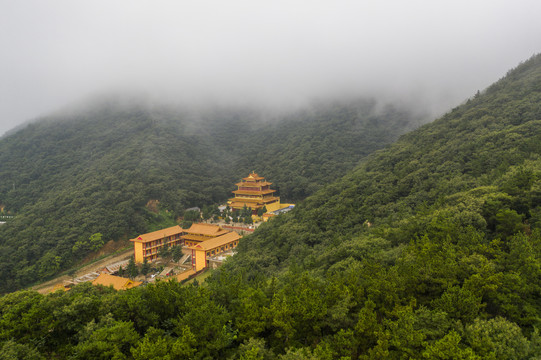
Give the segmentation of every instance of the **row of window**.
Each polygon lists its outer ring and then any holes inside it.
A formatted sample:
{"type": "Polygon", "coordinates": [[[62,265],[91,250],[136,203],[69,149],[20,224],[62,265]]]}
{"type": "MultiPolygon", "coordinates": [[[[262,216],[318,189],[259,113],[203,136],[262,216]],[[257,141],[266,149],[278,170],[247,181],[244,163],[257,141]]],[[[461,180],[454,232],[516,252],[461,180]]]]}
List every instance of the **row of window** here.
{"type": "Polygon", "coordinates": [[[245,191],[260,191],[269,190],[269,186],[265,186],[261,187],[257,187],[259,188],[251,187],[238,187],[238,190],[245,191]]]}
{"type": "MultiPolygon", "coordinates": [[[[156,253],[158,248],[160,248],[163,246],[147,246],[149,247],[143,246],[144,254],[156,253]]],[[[182,241],[176,241],[168,243],[169,246],[172,246],[181,245],[182,241]]],[[[161,243],[157,245],[162,245],[161,243]]]]}
{"type": "MultiPolygon", "coordinates": [[[[149,243],[144,243],[143,245],[143,249],[149,249],[154,247],[163,245],[165,243],[161,240],[157,240],[149,243]]],[[[172,237],[167,238],[166,244],[167,243],[171,244],[169,245],[174,245],[178,244],[180,237],[180,236],[174,238],[172,237]]]]}
{"type": "Polygon", "coordinates": [[[218,249],[214,249],[211,251],[207,251],[206,254],[207,257],[213,256],[231,249],[236,247],[238,243],[238,241],[235,241],[235,242],[227,244],[223,246],[218,249]]]}

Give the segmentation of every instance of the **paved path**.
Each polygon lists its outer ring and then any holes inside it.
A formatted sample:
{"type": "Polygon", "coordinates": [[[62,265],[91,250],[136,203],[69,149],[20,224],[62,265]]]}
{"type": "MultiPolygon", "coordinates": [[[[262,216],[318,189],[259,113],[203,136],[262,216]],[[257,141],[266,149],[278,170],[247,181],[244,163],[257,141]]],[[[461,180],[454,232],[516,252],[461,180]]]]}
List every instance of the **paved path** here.
{"type": "Polygon", "coordinates": [[[126,259],[133,255],[133,249],[129,249],[113,256],[112,255],[95,262],[82,267],[76,271],[73,277],[68,275],[64,275],[43,283],[33,286],[31,289],[43,294],[51,292],[54,288],[56,286],[60,284],[61,285],[66,281],[72,280],[74,278],[80,277],[90,273],[98,271],[102,269],[109,264],[112,264],[126,259]]]}

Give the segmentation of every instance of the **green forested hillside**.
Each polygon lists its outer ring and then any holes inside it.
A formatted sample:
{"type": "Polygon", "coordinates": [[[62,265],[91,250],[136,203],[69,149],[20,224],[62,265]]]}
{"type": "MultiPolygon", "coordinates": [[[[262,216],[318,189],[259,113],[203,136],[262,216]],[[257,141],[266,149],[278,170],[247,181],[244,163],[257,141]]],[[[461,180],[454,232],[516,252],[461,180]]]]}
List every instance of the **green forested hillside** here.
{"type": "MultiPolygon", "coordinates": [[[[271,122],[261,128],[257,128],[244,138],[244,154],[236,161],[244,174],[256,167],[257,171],[272,180],[285,201],[298,202],[319,189],[322,185],[334,182],[356,166],[360,159],[377,149],[396,140],[398,134],[410,130],[422,121],[422,115],[416,115],[404,110],[399,111],[389,105],[380,109],[376,101],[359,101],[346,103],[324,103],[288,116],[285,121],[271,122]]],[[[214,136],[219,139],[226,136],[214,136]]]]}
{"type": "Polygon", "coordinates": [[[230,196],[235,182],[252,170],[256,170],[279,185],[283,200],[297,201],[353,167],[365,155],[391,141],[420,120],[407,111],[390,107],[376,110],[376,101],[356,101],[315,106],[291,114],[270,116],[259,110],[230,108],[180,109],[139,104],[114,99],[60,113],[29,125],[0,140],[0,205],[15,218],[0,228],[0,292],[10,291],[58,273],[86,255],[92,249],[88,238],[95,233],[102,233],[104,241],[130,237],[146,231],[157,217],[144,208],[149,200],[159,200],[161,208],[178,217],[186,207],[210,205],[224,201],[230,196]]]}
{"type": "MultiPolygon", "coordinates": [[[[330,331],[313,342],[305,342],[306,321],[312,326],[322,326],[322,319],[302,317],[273,323],[275,331],[284,331],[290,344],[316,351],[331,349],[332,359],[340,355],[362,354],[376,358],[380,355],[391,358],[492,358],[497,359],[528,358],[541,355],[537,330],[541,325],[541,129],[541,56],[535,56],[509,73],[502,79],[464,105],[456,108],[438,120],[404,136],[393,145],[372,155],[356,170],[307,199],[292,212],[260,227],[256,233],[242,240],[238,254],[223,272],[243,273],[246,278],[281,274],[283,290],[292,285],[292,274],[303,274],[309,281],[324,282],[325,294],[329,287],[342,286],[342,308],[351,322],[344,330],[330,331]]],[[[334,316],[336,300],[329,302],[324,301],[311,310],[334,316]]],[[[283,292],[284,301],[296,303],[303,295],[288,296],[283,292]]]]}
{"type": "Polygon", "coordinates": [[[411,241],[411,236],[422,234],[421,225],[412,225],[430,215],[448,213],[444,218],[461,226],[471,225],[478,231],[492,238],[497,237],[495,217],[499,210],[516,212],[529,232],[539,225],[540,196],[541,114],[541,59],[537,56],[513,70],[508,75],[462,106],[456,108],[438,120],[406,135],[389,147],[376,153],[354,171],[303,202],[291,215],[283,217],[265,227],[243,244],[248,250],[241,255],[251,259],[263,252],[268,259],[264,261],[286,267],[300,258],[308,261],[325,249],[343,246],[343,240],[360,235],[383,236],[395,245],[411,241]],[[452,208],[450,204],[463,204],[457,209],[452,208]],[[486,205],[487,201],[498,205],[486,205]]]}
{"type": "Polygon", "coordinates": [[[357,169],[309,197],[291,212],[270,221],[240,243],[237,254],[204,283],[186,286],[163,282],[120,292],[84,284],[69,291],[43,296],[31,291],[11,293],[0,298],[0,353],[15,357],[43,358],[212,359],[538,359],[541,355],[541,208],[541,55],[522,64],[480,95],[428,125],[406,135],[391,146],[368,157],[357,169]]]}

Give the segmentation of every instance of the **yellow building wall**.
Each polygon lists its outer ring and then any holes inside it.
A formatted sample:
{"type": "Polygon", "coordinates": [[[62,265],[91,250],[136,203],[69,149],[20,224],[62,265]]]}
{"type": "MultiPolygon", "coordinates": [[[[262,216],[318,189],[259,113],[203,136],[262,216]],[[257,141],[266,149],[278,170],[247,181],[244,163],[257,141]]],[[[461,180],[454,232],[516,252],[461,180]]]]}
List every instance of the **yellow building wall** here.
{"type": "Polygon", "coordinates": [[[269,204],[267,204],[265,205],[267,212],[271,212],[274,211],[279,210],[281,205],[279,201],[269,204]]]}
{"type": "Polygon", "coordinates": [[[267,211],[267,212],[271,212],[289,207],[290,206],[295,204],[281,204],[280,202],[276,202],[271,204],[266,205],[267,211]]]}
{"type": "Polygon", "coordinates": [[[267,212],[268,215],[265,216],[265,214],[263,215],[262,219],[265,223],[266,222],[275,215],[269,214],[268,213],[278,210],[286,208],[290,206],[294,206],[296,204],[290,204],[288,203],[284,204],[276,203],[277,204],[276,208],[274,208],[271,210],[270,211],[267,207],[267,212]]]}
{"type": "Polygon", "coordinates": [[[195,250],[195,271],[198,271],[204,269],[206,266],[206,251],[202,250],[195,250]]]}
{"type": "Polygon", "coordinates": [[[135,262],[138,263],[142,263],[144,262],[143,249],[143,244],[139,242],[134,242],[134,248],[135,262]]]}

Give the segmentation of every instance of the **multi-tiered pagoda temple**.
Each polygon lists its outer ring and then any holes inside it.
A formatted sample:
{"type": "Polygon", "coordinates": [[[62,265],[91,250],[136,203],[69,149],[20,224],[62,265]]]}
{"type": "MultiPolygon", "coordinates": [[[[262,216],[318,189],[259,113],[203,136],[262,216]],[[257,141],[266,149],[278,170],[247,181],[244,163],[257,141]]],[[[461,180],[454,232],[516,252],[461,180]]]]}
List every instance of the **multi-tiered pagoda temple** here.
{"type": "Polygon", "coordinates": [[[253,214],[257,214],[258,209],[266,207],[267,211],[272,211],[278,209],[280,206],[280,198],[275,195],[276,190],[270,189],[271,183],[266,181],[264,177],[260,177],[256,172],[252,172],[240,182],[235,185],[239,188],[234,191],[235,197],[228,200],[228,204],[232,210],[241,210],[245,206],[252,209],[253,214]]]}

